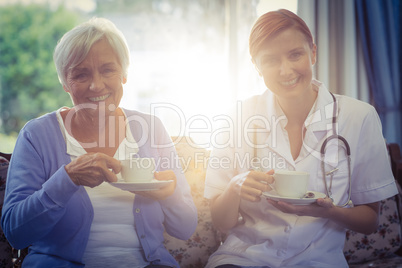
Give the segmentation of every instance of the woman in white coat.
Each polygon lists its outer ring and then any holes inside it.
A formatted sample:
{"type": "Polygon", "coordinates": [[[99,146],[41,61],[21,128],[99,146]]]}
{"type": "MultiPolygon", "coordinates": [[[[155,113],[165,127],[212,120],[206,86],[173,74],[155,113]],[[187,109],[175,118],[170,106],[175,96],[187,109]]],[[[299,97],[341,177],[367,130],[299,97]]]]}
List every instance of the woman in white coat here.
{"type": "Polygon", "coordinates": [[[228,234],[224,244],[210,257],[208,267],[348,267],[342,252],[346,229],[368,234],[377,229],[379,201],[397,194],[397,190],[387,157],[387,151],[378,116],[373,106],[348,97],[331,94],[322,83],[313,78],[313,66],[316,62],[316,48],[311,32],[301,18],[287,10],[278,10],[263,15],[256,22],[251,32],[249,41],[251,57],[268,90],[264,93],[243,102],[236,107],[233,128],[229,131],[217,132],[215,143],[221,146],[213,150],[211,157],[217,163],[219,159],[225,159],[218,168],[210,166],[207,173],[205,195],[211,201],[211,212],[214,225],[228,234]],[[323,194],[322,198],[316,198],[313,204],[301,206],[293,204],[291,199],[266,198],[263,193],[271,190],[270,184],[274,182],[273,173],[279,169],[305,171],[310,173],[308,189],[323,194]],[[347,145],[337,138],[327,140],[324,150],[325,154],[321,158],[321,149],[325,140],[334,135],[340,135],[347,141],[347,145]],[[347,160],[349,150],[351,162],[347,160]],[[332,169],[332,174],[324,174],[332,169]],[[323,162],[325,171],[321,170],[323,162]]]}

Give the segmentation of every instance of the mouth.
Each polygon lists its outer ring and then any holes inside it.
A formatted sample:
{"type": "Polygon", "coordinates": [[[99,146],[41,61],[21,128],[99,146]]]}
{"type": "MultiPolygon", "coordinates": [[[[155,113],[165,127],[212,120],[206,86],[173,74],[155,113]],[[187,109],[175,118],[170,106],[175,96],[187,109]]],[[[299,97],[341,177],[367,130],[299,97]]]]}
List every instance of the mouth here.
{"type": "Polygon", "coordinates": [[[297,77],[291,80],[285,81],[280,82],[281,85],[288,87],[295,85],[299,80],[300,77],[297,77]]]}
{"type": "Polygon", "coordinates": [[[106,94],[106,95],[94,97],[89,97],[88,99],[93,102],[98,102],[103,101],[108,98],[111,94],[106,94]]]}

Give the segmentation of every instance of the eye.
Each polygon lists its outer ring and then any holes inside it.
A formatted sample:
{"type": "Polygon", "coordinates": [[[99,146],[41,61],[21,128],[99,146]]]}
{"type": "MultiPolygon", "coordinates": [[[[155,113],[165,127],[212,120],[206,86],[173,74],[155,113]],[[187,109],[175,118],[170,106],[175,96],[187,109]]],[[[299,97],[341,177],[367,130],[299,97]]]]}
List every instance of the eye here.
{"type": "Polygon", "coordinates": [[[278,58],[274,57],[266,57],[268,58],[264,58],[261,62],[262,66],[272,66],[276,65],[279,61],[278,58]]]}
{"type": "Polygon", "coordinates": [[[104,75],[111,75],[115,73],[116,72],[116,68],[112,67],[105,67],[101,69],[101,73],[104,75]]]}
{"type": "Polygon", "coordinates": [[[295,53],[291,53],[289,57],[291,60],[298,60],[302,55],[302,53],[298,52],[293,52],[295,53]]]}
{"type": "Polygon", "coordinates": [[[115,70],[111,68],[107,68],[102,71],[105,73],[109,73],[114,71],[115,70]]]}
{"type": "Polygon", "coordinates": [[[74,76],[75,79],[82,78],[87,76],[85,73],[81,73],[74,76]]]}
{"type": "Polygon", "coordinates": [[[87,80],[89,76],[90,75],[86,72],[81,72],[77,73],[74,73],[72,77],[74,81],[75,80],[79,82],[83,82],[87,80]]]}

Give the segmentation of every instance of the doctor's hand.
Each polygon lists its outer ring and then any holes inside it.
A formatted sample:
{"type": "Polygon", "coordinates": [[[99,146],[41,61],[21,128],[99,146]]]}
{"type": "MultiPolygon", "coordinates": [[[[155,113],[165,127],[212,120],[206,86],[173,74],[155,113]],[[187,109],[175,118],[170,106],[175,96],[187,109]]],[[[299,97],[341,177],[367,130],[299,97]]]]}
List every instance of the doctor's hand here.
{"type": "Polygon", "coordinates": [[[278,209],[285,213],[295,214],[301,216],[308,216],[326,218],[338,224],[344,228],[357,232],[365,234],[369,234],[377,230],[378,224],[379,202],[357,205],[348,208],[335,206],[330,198],[326,197],[327,198],[319,198],[316,203],[304,206],[299,206],[279,201],[268,200],[268,202],[278,209]]]}
{"type": "Polygon", "coordinates": [[[241,197],[242,199],[254,202],[260,201],[261,199],[262,192],[269,191],[273,189],[268,185],[274,182],[273,176],[274,170],[271,170],[267,172],[263,172],[257,171],[252,170],[238,175],[232,178],[230,182],[229,187],[241,197]]]}
{"type": "Polygon", "coordinates": [[[133,193],[147,197],[156,200],[162,200],[173,194],[175,190],[177,181],[175,173],[171,170],[167,170],[165,171],[155,172],[154,176],[156,180],[163,181],[173,180],[173,182],[168,184],[168,185],[160,189],[152,191],[140,191],[136,192],[134,191],[133,193]]]}
{"type": "Polygon", "coordinates": [[[281,201],[276,201],[269,199],[267,199],[268,202],[281,211],[285,213],[294,214],[300,216],[322,217],[322,216],[327,214],[329,209],[334,208],[335,206],[330,198],[327,197],[323,198],[318,198],[316,202],[310,205],[293,205],[289,203],[281,201]]]}

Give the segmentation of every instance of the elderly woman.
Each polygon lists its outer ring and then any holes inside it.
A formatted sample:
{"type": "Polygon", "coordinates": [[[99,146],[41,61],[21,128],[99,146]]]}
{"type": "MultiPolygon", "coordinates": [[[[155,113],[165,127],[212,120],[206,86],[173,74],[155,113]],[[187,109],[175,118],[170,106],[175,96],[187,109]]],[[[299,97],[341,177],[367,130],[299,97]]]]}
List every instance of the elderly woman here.
{"type": "Polygon", "coordinates": [[[178,267],[177,263],[163,245],[163,230],[180,239],[188,239],[194,231],[197,223],[197,216],[188,185],[180,167],[173,166],[176,153],[170,138],[158,118],[145,114],[120,108],[119,104],[123,94],[123,86],[126,82],[129,63],[129,52],[123,34],[107,19],[95,18],[78,26],[65,34],[55,49],[54,58],[59,78],[65,91],[71,96],[73,108],[65,107],[28,122],[20,133],[11,160],[1,223],[7,238],[15,249],[29,247],[29,254],[24,258],[23,267],[104,267],[178,267]],[[133,156],[154,158],[158,164],[154,179],[162,181],[172,181],[163,187],[153,187],[153,191],[123,191],[109,184],[117,181],[121,166],[120,160],[133,156]]]}
{"type": "Polygon", "coordinates": [[[226,240],[210,258],[207,267],[344,267],[348,267],[343,252],[346,229],[368,234],[376,230],[378,222],[379,202],[398,193],[387,156],[387,151],[381,131],[381,124],[374,108],[368,104],[345,96],[334,95],[320,82],[313,78],[313,66],[316,62],[316,47],[311,33],[304,21],[295,14],[285,9],[265,13],[254,24],[249,38],[250,54],[258,72],[269,90],[242,103],[242,110],[235,114],[241,119],[234,134],[245,134],[241,136],[229,137],[224,131],[217,143],[221,145],[233,140],[234,146],[215,149],[210,156],[215,159],[232,160],[224,168],[207,170],[205,196],[211,200],[211,213],[214,224],[223,231],[229,231],[226,240]],[[270,186],[274,181],[274,171],[280,170],[305,171],[309,173],[308,189],[315,192],[314,196],[303,198],[290,198],[276,195],[270,186]],[[254,161],[245,165],[247,158],[254,161]]]}

